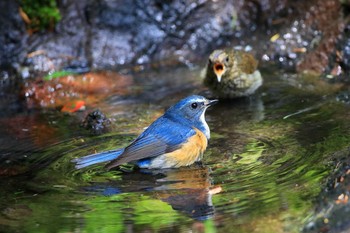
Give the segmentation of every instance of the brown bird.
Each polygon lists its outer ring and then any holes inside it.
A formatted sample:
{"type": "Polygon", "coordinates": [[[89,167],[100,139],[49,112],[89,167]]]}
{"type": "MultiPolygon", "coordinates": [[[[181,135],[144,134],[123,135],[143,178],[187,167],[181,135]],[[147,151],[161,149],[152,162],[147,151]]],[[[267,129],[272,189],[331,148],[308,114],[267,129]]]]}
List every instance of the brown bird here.
{"type": "Polygon", "coordinates": [[[252,94],[261,86],[263,81],[260,73],[257,69],[258,63],[252,55],[246,52],[232,49],[230,50],[215,50],[210,54],[205,76],[204,80],[204,84],[212,90],[214,94],[221,98],[234,98],[248,96],[252,94]]]}

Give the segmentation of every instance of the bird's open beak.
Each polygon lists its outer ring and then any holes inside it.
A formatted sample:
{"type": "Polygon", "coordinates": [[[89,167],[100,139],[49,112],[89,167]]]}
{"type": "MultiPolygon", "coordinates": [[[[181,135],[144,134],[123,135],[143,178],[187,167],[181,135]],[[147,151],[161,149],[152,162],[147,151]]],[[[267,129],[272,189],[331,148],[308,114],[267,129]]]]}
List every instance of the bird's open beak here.
{"type": "Polygon", "coordinates": [[[209,107],[219,102],[217,101],[219,100],[215,99],[213,100],[208,100],[208,102],[206,104],[207,107],[209,107]]]}
{"type": "Polygon", "coordinates": [[[213,70],[217,77],[218,82],[221,82],[221,78],[223,74],[225,71],[225,69],[224,64],[223,64],[219,62],[217,63],[215,63],[213,67],[213,70]]]}

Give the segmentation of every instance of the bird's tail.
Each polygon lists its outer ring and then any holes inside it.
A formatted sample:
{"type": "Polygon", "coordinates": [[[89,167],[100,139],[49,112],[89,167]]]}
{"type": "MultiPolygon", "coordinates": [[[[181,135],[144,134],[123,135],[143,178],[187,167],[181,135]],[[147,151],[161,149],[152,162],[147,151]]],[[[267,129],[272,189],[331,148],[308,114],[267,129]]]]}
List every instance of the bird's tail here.
{"type": "Polygon", "coordinates": [[[79,169],[95,164],[110,161],[117,158],[119,156],[124,152],[124,149],[119,149],[117,150],[106,151],[104,152],[88,155],[80,158],[73,159],[72,162],[75,163],[75,168],[78,169],[79,169]]]}

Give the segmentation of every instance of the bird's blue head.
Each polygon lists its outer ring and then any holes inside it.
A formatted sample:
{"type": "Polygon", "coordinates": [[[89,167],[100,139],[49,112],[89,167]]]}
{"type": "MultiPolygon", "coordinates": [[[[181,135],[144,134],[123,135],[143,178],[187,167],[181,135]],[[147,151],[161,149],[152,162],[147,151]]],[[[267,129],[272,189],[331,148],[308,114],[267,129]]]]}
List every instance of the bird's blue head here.
{"type": "Polygon", "coordinates": [[[207,108],[214,104],[218,102],[218,100],[209,100],[202,96],[196,95],[192,95],[181,100],[166,111],[165,116],[169,117],[189,126],[199,128],[209,139],[210,132],[207,124],[205,120],[205,112],[207,108]]]}

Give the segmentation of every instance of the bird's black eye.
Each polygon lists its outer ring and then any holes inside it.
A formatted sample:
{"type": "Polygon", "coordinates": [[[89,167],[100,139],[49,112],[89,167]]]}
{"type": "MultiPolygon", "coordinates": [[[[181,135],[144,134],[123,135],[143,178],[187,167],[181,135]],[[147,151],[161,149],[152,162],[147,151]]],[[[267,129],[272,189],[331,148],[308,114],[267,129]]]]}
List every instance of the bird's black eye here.
{"type": "Polygon", "coordinates": [[[198,106],[198,104],[196,103],[192,103],[191,105],[192,109],[196,109],[198,106]]]}
{"type": "Polygon", "coordinates": [[[229,62],[229,57],[226,57],[225,61],[228,62],[229,62]]]}

